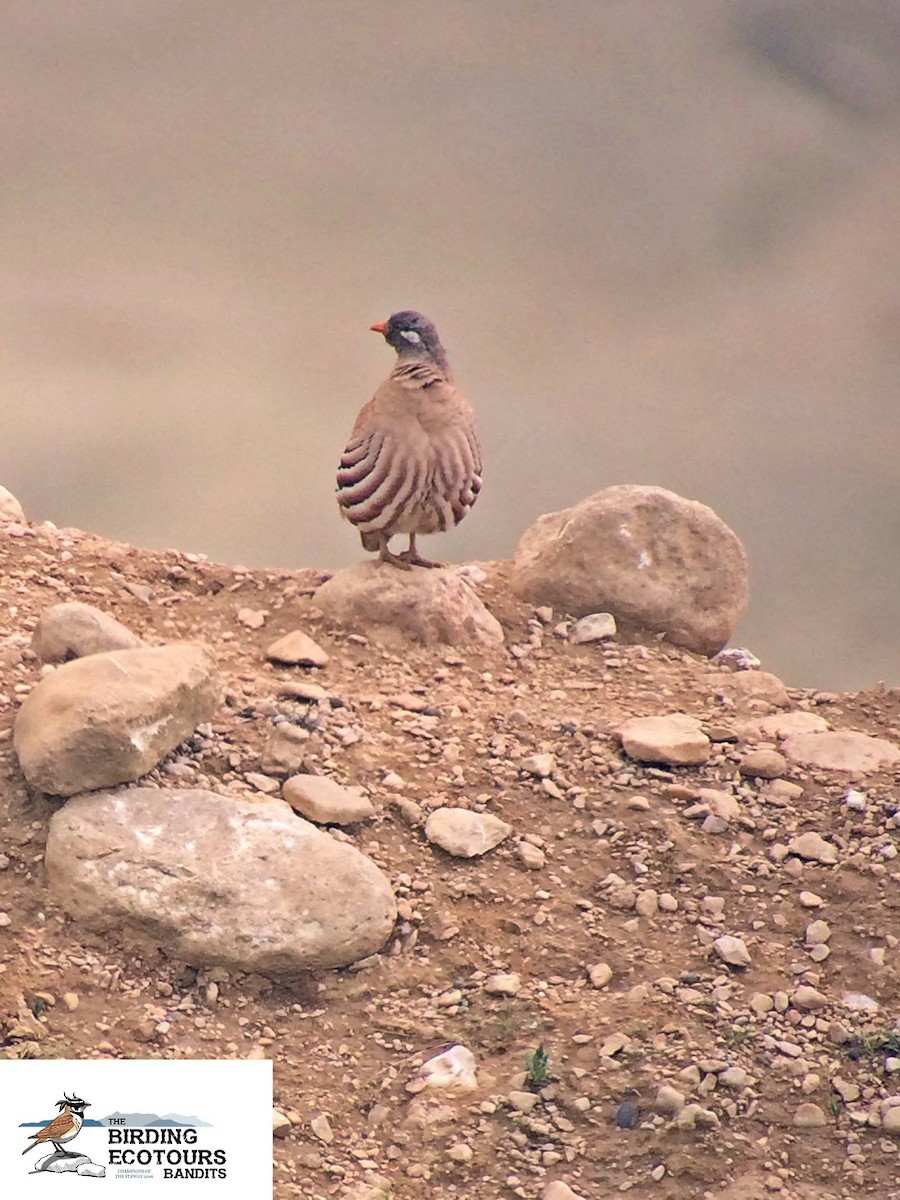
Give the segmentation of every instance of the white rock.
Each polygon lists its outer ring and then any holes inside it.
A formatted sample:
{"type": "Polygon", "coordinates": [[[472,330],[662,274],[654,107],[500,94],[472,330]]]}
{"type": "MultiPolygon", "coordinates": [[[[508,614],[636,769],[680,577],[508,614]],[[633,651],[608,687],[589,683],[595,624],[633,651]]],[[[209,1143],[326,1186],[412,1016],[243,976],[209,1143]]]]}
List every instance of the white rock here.
{"type": "Polygon", "coordinates": [[[289,1118],[283,1113],[276,1109],[273,1109],[272,1118],[272,1126],[273,1136],[278,1137],[284,1137],[291,1130],[292,1124],[289,1118]]]}
{"type": "Polygon", "coordinates": [[[788,847],[789,852],[804,860],[818,862],[824,865],[835,865],[838,860],[837,848],[832,843],[828,842],[819,834],[813,831],[808,831],[790,840],[788,847]]]}
{"type": "Polygon", "coordinates": [[[418,1092],[424,1088],[453,1093],[471,1091],[477,1087],[476,1061],[472,1052],[465,1046],[456,1044],[444,1052],[426,1061],[415,1077],[406,1087],[409,1092],[418,1092]]]}
{"type": "Polygon", "coordinates": [[[517,995],[521,989],[521,978],[517,973],[511,972],[509,973],[497,973],[490,976],[485,980],[484,989],[487,994],[509,997],[517,995]]]}
{"type": "Polygon", "coordinates": [[[573,1191],[571,1187],[563,1181],[559,1180],[555,1180],[546,1184],[543,1190],[541,1200],[585,1200],[582,1195],[573,1191]]]}
{"type": "Polygon", "coordinates": [[[748,949],[742,939],[729,935],[724,935],[717,938],[713,943],[713,947],[721,959],[730,965],[742,967],[750,965],[751,959],[748,949]]]}
{"type": "Polygon", "coordinates": [[[21,505],[14,495],[4,487],[0,486],[0,524],[25,522],[25,515],[21,505]]]}
{"type": "Polygon", "coordinates": [[[784,741],[782,750],[789,759],[802,765],[821,769],[859,773],[875,770],[900,761],[900,750],[893,743],[859,732],[842,730],[792,735],[784,741]]]}
{"type": "Polygon", "coordinates": [[[684,1095],[672,1086],[663,1084],[659,1087],[656,1098],[655,1107],[657,1111],[666,1114],[676,1114],[684,1107],[686,1100],[684,1095]]]}
{"type": "Polygon", "coordinates": [[[109,614],[88,604],[76,602],[66,602],[50,606],[41,613],[32,637],[32,648],[42,662],[54,663],[110,651],[135,648],[142,645],[141,639],[109,614]]]}
{"type": "Polygon", "coordinates": [[[555,756],[549,753],[538,753],[523,759],[521,763],[521,769],[527,774],[543,779],[552,775],[555,768],[555,756]]]}
{"type": "Polygon", "coordinates": [[[797,1128],[814,1128],[823,1126],[827,1124],[825,1113],[819,1105],[811,1102],[800,1104],[795,1112],[793,1123],[797,1128]]]}
{"type": "Polygon", "coordinates": [[[284,783],[281,794],[292,808],[307,819],[319,824],[352,824],[375,816],[376,810],[362,788],[355,786],[347,787],[326,776],[294,775],[284,783]]]}
{"type": "Polygon", "coordinates": [[[288,977],[317,968],[345,966],[380,950],[393,928],[397,908],[389,881],[368,857],[296,816],[282,800],[256,802],[198,790],[136,788],[76,797],[52,816],[44,861],[51,891],[75,920],[100,933],[115,930],[127,940],[164,948],[167,954],[197,965],[220,965],[276,977],[288,977]]]}
{"type": "Polygon", "coordinates": [[[294,630],[285,634],[270,645],[266,652],[266,659],[277,664],[317,667],[321,668],[328,664],[330,655],[302,630],[294,630]]]}
{"type": "Polygon", "coordinates": [[[710,741],[703,732],[698,719],[678,713],[665,716],[631,718],[613,732],[620,738],[627,754],[638,761],[663,763],[675,765],[693,765],[705,763],[710,755],[710,741]]]}
{"type": "Polygon", "coordinates": [[[613,971],[610,965],[605,962],[600,962],[588,968],[588,975],[592,986],[599,989],[604,987],[613,979],[613,971]]]}
{"type": "Polygon", "coordinates": [[[617,632],[615,617],[610,613],[591,613],[576,621],[569,638],[573,643],[580,644],[589,643],[611,639],[615,637],[617,632]]]}
{"type": "Polygon", "coordinates": [[[425,825],[425,835],[430,842],[439,846],[454,857],[470,858],[482,855],[496,846],[511,834],[512,827],[491,814],[473,812],[469,810],[443,807],[434,810],[429,816],[425,825]]]}

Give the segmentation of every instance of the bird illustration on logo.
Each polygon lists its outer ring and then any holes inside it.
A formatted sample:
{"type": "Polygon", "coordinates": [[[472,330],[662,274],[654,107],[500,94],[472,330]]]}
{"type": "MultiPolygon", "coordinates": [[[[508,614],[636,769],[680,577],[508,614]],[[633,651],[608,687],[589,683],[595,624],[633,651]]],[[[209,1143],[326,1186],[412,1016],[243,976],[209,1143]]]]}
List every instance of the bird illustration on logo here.
{"type": "Polygon", "coordinates": [[[52,1143],[59,1154],[68,1157],[75,1153],[64,1149],[61,1143],[70,1141],[81,1131],[84,1119],[84,1111],[91,1104],[74,1095],[70,1097],[63,1092],[63,1099],[56,1102],[59,1112],[54,1119],[31,1136],[32,1140],[22,1153],[24,1154],[39,1144],[52,1143]]]}

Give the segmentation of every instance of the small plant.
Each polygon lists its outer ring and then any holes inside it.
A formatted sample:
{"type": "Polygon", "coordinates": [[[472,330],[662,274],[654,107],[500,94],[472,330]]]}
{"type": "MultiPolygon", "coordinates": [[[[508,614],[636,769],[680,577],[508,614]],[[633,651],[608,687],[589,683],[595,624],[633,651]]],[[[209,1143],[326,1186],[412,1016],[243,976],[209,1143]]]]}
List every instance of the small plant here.
{"type": "Polygon", "coordinates": [[[549,1059],[543,1045],[539,1045],[536,1049],[528,1053],[525,1058],[526,1076],[526,1084],[531,1091],[538,1091],[550,1082],[549,1059]]]}

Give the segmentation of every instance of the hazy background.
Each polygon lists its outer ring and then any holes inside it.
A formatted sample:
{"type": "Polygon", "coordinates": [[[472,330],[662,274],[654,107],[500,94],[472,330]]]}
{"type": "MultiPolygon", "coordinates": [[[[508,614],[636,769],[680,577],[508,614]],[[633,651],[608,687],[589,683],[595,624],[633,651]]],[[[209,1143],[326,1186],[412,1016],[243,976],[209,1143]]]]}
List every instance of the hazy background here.
{"type": "Polygon", "coordinates": [[[361,557],[357,534],[336,515],[333,471],[356,412],[391,366],[392,353],[367,325],[405,306],[435,318],[460,381],[479,409],[486,460],[486,487],[474,512],[454,535],[425,543],[440,558],[507,557],[531,519],[616,482],[657,483],[709,504],[743,537],[751,567],[752,606],[737,636],[791,683],[835,687],[900,681],[898,454],[900,439],[900,6],[894,0],[186,0],[5,0],[0,15],[0,246],[0,338],[4,407],[0,476],[34,518],[253,565],[336,567],[361,557]]]}

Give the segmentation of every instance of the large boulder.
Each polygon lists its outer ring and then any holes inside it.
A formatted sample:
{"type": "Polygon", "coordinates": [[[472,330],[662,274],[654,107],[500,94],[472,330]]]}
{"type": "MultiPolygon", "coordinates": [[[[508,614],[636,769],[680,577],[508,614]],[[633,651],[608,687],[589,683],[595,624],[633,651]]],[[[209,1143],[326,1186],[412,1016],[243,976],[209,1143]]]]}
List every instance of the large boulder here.
{"type": "Polygon", "coordinates": [[[392,930],[397,910],[389,880],[367,856],[294,815],[283,800],[257,802],[197,790],[135,788],[78,796],[51,818],[45,861],[51,891],[75,920],[96,932],[116,931],[128,940],[161,947],[169,954],[198,965],[221,965],[275,977],[294,975],[305,970],[346,965],[380,950],[392,930]]]}
{"type": "Polygon", "coordinates": [[[77,602],[65,602],[53,605],[41,613],[32,638],[32,648],[42,662],[55,663],[114,650],[135,648],[142,645],[141,639],[109,614],[88,604],[77,602]]]}
{"type": "Polygon", "coordinates": [[[211,652],[197,643],[176,643],[162,647],[147,647],[96,654],[64,664],[40,681],[25,699],[14,723],[14,745],[24,777],[32,787],[60,797],[137,780],[194,731],[197,726],[211,718],[219,703],[221,683],[211,652]]]}
{"type": "Polygon", "coordinates": [[[479,598],[468,580],[454,570],[416,568],[406,572],[389,564],[373,561],[339,571],[315,592],[314,602],[328,618],[362,633],[373,633],[387,641],[410,641],[426,645],[445,644],[462,648],[499,647],[504,641],[503,629],[479,598]]]}
{"type": "Polygon", "coordinates": [[[20,503],[10,491],[4,487],[0,485],[0,523],[12,523],[23,522],[25,518],[24,512],[20,503]]]}
{"type": "Polygon", "coordinates": [[[622,485],[604,489],[567,510],[542,516],[523,536],[516,551],[512,580],[513,589],[524,598],[578,617],[603,610],[613,613],[619,626],[627,632],[663,634],[674,643],[708,656],[717,653],[732,635],[748,601],[747,563],[740,539],[707,507],[655,486],[622,485]]]}

